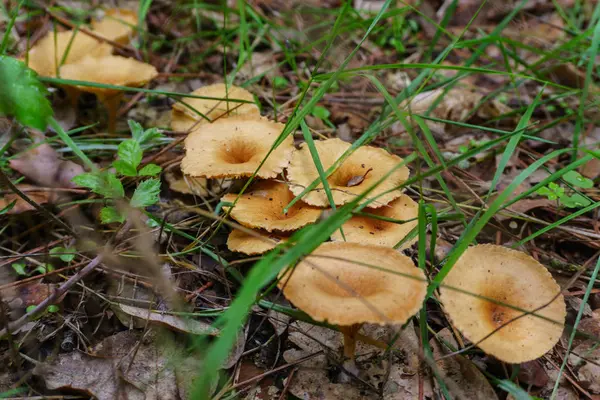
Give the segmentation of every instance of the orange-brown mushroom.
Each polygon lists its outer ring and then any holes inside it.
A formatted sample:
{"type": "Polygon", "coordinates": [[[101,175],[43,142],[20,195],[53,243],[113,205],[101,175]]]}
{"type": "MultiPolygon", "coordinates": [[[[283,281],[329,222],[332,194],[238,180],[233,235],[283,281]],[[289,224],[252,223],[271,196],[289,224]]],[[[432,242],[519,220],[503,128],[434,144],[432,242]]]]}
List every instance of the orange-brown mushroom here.
{"type": "Polygon", "coordinates": [[[344,356],[351,361],[354,356],[356,336],[362,324],[367,323],[382,324],[402,324],[419,311],[425,298],[427,286],[423,272],[415,266],[411,259],[391,248],[343,242],[331,242],[323,244],[295,266],[281,274],[278,284],[286,298],[316,321],[325,321],[331,324],[339,325],[344,336],[344,356]]]}
{"type": "Polygon", "coordinates": [[[136,12],[132,10],[115,8],[106,10],[104,16],[101,20],[93,20],[91,24],[95,33],[111,41],[123,44],[129,43],[134,30],[138,23],[138,17],[136,12]]]}
{"type": "MultiPolygon", "coordinates": [[[[242,195],[230,212],[230,216],[243,225],[250,228],[263,229],[269,232],[276,231],[291,231],[299,229],[304,226],[315,222],[319,217],[322,210],[308,205],[300,201],[293,205],[286,215],[283,210],[294,197],[286,184],[274,181],[262,181],[253,185],[247,192],[242,195]]],[[[228,194],[223,197],[222,201],[233,203],[237,199],[237,194],[228,194]]],[[[223,207],[227,210],[231,207],[223,207]]]]}
{"type": "MultiPolygon", "coordinates": [[[[370,146],[362,146],[352,153],[327,180],[332,191],[333,199],[336,205],[342,205],[352,200],[396,167],[403,161],[400,157],[391,154],[383,149],[370,146]]],[[[298,195],[312,182],[319,179],[319,175],[307,145],[302,143],[299,151],[295,152],[287,171],[293,194],[298,195]]],[[[393,190],[406,181],[409,175],[408,167],[404,166],[397,169],[369,194],[368,199],[378,198],[369,205],[374,208],[380,207],[401,196],[401,190],[393,190]]],[[[326,170],[334,164],[351,145],[339,139],[329,139],[315,142],[315,146],[324,169],[326,170]]],[[[317,187],[302,198],[307,204],[323,207],[330,205],[321,183],[317,187]]]]}
{"type": "Polygon", "coordinates": [[[256,171],[266,157],[266,160],[257,173],[258,177],[267,179],[276,177],[288,164],[294,150],[292,137],[288,136],[274,151],[269,154],[271,148],[283,130],[284,125],[263,119],[247,119],[244,115],[215,121],[210,124],[203,124],[188,135],[185,141],[186,154],[181,163],[181,168],[184,174],[192,176],[211,178],[230,178],[249,177],[256,171]]]}
{"type": "Polygon", "coordinates": [[[252,234],[234,228],[228,237],[227,245],[230,250],[248,255],[259,255],[275,248],[280,243],[287,240],[287,236],[258,230],[254,230],[252,234]]]}
{"type": "MultiPolygon", "coordinates": [[[[145,85],[158,75],[157,71],[152,65],[141,62],[131,58],[127,58],[119,56],[106,56],[97,58],[89,57],[84,58],[76,63],[62,66],[60,70],[61,76],[66,79],[85,81],[111,85],[136,87],[145,85]]],[[[85,86],[76,86],[79,90],[96,94],[99,100],[104,103],[108,111],[109,119],[109,129],[112,133],[115,129],[116,119],[116,114],[121,100],[122,94],[120,90],[109,88],[85,86]]]]}
{"type": "Polygon", "coordinates": [[[461,256],[443,282],[447,287],[441,287],[441,300],[445,310],[455,326],[470,340],[485,352],[503,361],[510,363],[521,363],[539,358],[551,349],[560,338],[563,330],[566,313],[565,303],[560,288],[546,268],[530,256],[522,252],[495,245],[479,245],[468,248],[461,256]],[[537,316],[531,314],[526,315],[521,311],[534,312],[537,316]]]}
{"type": "MultiPolygon", "coordinates": [[[[366,208],[362,211],[367,215],[360,215],[354,216],[348,221],[342,225],[344,236],[339,229],[330,238],[335,241],[344,241],[390,247],[394,247],[404,239],[418,224],[418,204],[406,195],[402,195],[387,205],[376,209],[366,208]],[[389,221],[391,219],[396,221],[389,221]]],[[[399,249],[407,248],[415,242],[416,238],[403,243],[399,249]]]]}

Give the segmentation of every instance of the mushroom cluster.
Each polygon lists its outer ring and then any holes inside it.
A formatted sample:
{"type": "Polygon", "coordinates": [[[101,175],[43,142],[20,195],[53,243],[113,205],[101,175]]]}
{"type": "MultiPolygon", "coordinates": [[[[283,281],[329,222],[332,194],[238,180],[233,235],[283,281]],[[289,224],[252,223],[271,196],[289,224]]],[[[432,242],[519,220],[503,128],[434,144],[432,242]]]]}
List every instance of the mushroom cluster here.
{"type": "MultiPolygon", "coordinates": [[[[220,83],[199,88],[188,97],[175,104],[172,111],[172,130],[190,131],[185,140],[186,153],[181,164],[181,170],[186,177],[199,179],[232,178],[248,178],[256,172],[257,181],[243,194],[227,194],[221,199],[230,216],[245,227],[256,231],[255,237],[234,230],[228,240],[230,250],[250,254],[259,254],[272,249],[292,232],[317,221],[322,212],[331,206],[321,184],[284,212],[288,204],[319,176],[307,145],[303,143],[296,150],[291,134],[276,147],[272,148],[283,131],[284,125],[262,117],[251,93],[242,88],[220,83]]],[[[382,149],[371,146],[363,146],[352,152],[327,179],[335,205],[342,205],[354,199],[377,181],[386,178],[368,195],[369,207],[342,226],[346,241],[395,247],[416,227],[418,211],[416,203],[397,188],[409,177],[408,167],[398,167],[403,159],[382,149]]],[[[350,148],[350,144],[338,139],[315,140],[315,146],[323,167],[327,170],[350,148]]],[[[345,240],[341,233],[336,233],[330,238],[334,241],[345,240]]]]}
{"type": "MultiPolygon", "coordinates": [[[[42,76],[90,82],[109,85],[138,87],[146,84],[157,76],[158,72],[152,65],[129,58],[113,55],[113,44],[120,45],[128,44],[138,23],[138,18],[135,12],[123,9],[108,9],[102,20],[92,22],[91,29],[82,29],[57,32],[50,32],[28,51],[27,59],[30,67],[42,76]]],[[[110,88],[77,85],[64,87],[75,106],[81,92],[93,93],[105,105],[108,115],[108,128],[112,133],[115,129],[117,109],[122,98],[122,91],[110,88]]]]}

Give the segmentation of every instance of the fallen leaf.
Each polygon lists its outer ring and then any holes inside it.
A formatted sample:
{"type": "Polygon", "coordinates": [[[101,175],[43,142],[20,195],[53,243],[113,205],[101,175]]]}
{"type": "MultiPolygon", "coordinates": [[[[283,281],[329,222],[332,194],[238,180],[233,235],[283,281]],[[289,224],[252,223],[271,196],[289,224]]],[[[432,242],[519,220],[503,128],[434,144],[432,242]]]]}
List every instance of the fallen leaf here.
{"type": "Polygon", "coordinates": [[[71,182],[72,178],[84,172],[84,168],[80,165],[68,160],[62,160],[54,149],[49,145],[44,143],[27,150],[18,157],[10,160],[9,163],[10,167],[41,186],[53,187],[72,188],[77,186],[71,182]]]}
{"type": "Polygon", "coordinates": [[[373,170],[373,168],[369,168],[363,175],[356,176],[352,176],[348,181],[346,185],[347,187],[351,187],[356,186],[362,183],[366,177],[369,172],[373,170]]]}
{"type": "Polygon", "coordinates": [[[191,383],[189,379],[198,373],[199,360],[191,354],[178,347],[176,342],[167,336],[161,337],[160,342],[153,331],[142,339],[140,334],[134,331],[123,331],[107,338],[92,349],[91,354],[87,354],[76,351],[59,355],[54,363],[37,365],[33,372],[42,378],[49,389],[59,389],[64,388],[83,392],[100,400],[111,400],[120,398],[133,399],[171,399],[175,400],[187,398],[186,394],[191,383]]]}
{"type": "Polygon", "coordinates": [[[210,324],[190,318],[186,320],[175,315],[164,314],[159,312],[154,312],[144,308],[135,307],[122,304],[118,304],[118,308],[127,314],[145,320],[149,320],[150,322],[162,325],[179,332],[183,332],[198,335],[218,335],[219,331],[211,326],[210,324]]]}
{"type": "MultiPolygon", "coordinates": [[[[507,208],[509,210],[518,213],[525,213],[536,208],[550,207],[556,204],[556,202],[545,198],[533,199],[529,199],[525,198],[518,201],[507,208]]],[[[505,220],[513,218],[509,215],[498,213],[495,217],[500,221],[505,220]]]]}
{"type": "Polygon", "coordinates": [[[434,358],[437,359],[436,364],[445,377],[445,380],[452,382],[454,387],[459,389],[462,394],[456,398],[489,400],[498,398],[494,390],[484,375],[472,362],[461,355],[440,359],[442,356],[451,352],[444,344],[444,342],[457,346],[454,338],[448,328],[445,328],[436,334],[437,341],[434,337],[429,341],[433,351],[434,358]]]}
{"type": "Polygon", "coordinates": [[[521,363],[518,375],[519,381],[527,385],[531,385],[539,387],[544,387],[548,383],[549,379],[548,375],[545,370],[541,363],[537,360],[521,363]]]}
{"type": "Polygon", "coordinates": [[[291,377],[291,382],[289,385],[289,392],[300,399],[309,400],[337,400],[341,399],[348,400],[378,399],[379,397],[376,393],[370,392],[366,392],[355,386],[348,384],[342,384],[332,383],[329,378],[325,369],[301,368],[291,377]]]}
{"type": "MultiPolygon", "coordinates": [[[[0,210],[4,209],[14,202],[15,203],[7,212],[7,214],[19,214],[28,211],[37,210],[33,206],[15,193],[5,194],[0,200],[0,210]]],[[[55,198],[52,192],[37,187],[32,185],[21,184],[16,187],[25,194],[26,194],[29,199],[40,205],[46,204],[52,202],[55,198]]]]}
{"type": "Polygon", "coordinates": [[[573,349],[573,350],[569,357],[569,363],[573,369],[580,385],[591,393],[600,394],[600,347],[592,340],[587,340],[573,349]]]}

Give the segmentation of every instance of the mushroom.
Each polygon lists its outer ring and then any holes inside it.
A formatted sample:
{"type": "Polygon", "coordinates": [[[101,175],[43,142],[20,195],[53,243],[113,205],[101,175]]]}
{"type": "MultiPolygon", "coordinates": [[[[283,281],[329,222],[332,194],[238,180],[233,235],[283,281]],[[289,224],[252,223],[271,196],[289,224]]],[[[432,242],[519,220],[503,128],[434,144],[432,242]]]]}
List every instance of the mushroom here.
{"type": "Polygon", "coordinates": [[[280,242],[287,240],[287,236],[280,235],[257,230],[254,231],[254,234],[250,234],[241,230],[235,229],[228,235],[227,246],[231,251],[243,253],[247,255],[259,255],[275,248],[280,242]]]}
{"type": "MultiPolygon", "coordinates": [[[[182,172],[187,175],[211,178],[221,178],[226,177],[235,178],[252,176],[269,152],[276,140],[283,130],[284,125],[263,119],[249,119],[245,116],[238,116],[216,121],[211,124],[203,124],[187,136],[185,140],[186,153],[181,164],[182,172]]],[[[291,134],[275,149],[271,152],[257,174],[258,177],[267,179],[276,177],[288,164],[294,149],[291,134]]]]}
{"type": "MultiPolygon", "coordinates": [[[[231,211],[230,215],[241,224],[250,228],[260,228],[269,232],[276,231],[291,231],[299,229],[304,226],[315,222],[319,217],[322,210],[308,205],[300,201],[291,207],[287,214],[283,213],[283,209],[294,197],[286,184],[274,181],[262,181],[253,185],[251,189],[242,195],[231,211]]],[[[233,203],[239,195],[233,194],[226,194],[221,201],[233,203]]],[[[231,207],[223,207],[227,210],[231,207]]]]}
{"type": "MultiPolygon", "coordinates": [[[[403,223],[392,222],[361,215],[354,216],[348,221],[342,225],[344,236],[342,236],[341,231],[337,230],[330,238],[335,241],[343,241],[352,242],[389,247],[394,247],[406,237],[418,224],[418,204],[409,197],[403,194],[397,199],[385,206],[375,209],[365,208],[364,212],[376,216],[398,220],[407,221],[403,223]]],[[[407,248],[415,242],[416,238],[403,244],[399,249],[407,248]]]]}
{"type": "MultiPolygon", "coordinates": [[[[402,162],[402,158],[391,154],[383,149],[370,146],[362,146],[352,153],[327,179],[336,205],[342,205],[352,200],[402,162]]],[[[312,182],[319,179],[319,175],[307,145],[303,143],[293,157],[287,171],[288,177],[291,183],[291,190],[297,196],[312,182]]],[[[369,199],[381,195],[370,206],[375,208],[380,207],[401,196],[401,190],[392,190],[407,180],[410,171],[404,166],[395,171],[383,182],[369,194],[369,199]]],[[[321,141],[315,141],[315,145],[324,169],[326,170],[334,164],[351,145],[339,139],[330,139],[321,141]]],[[[330,205],[321,183],[317,187],[302,198],[307,204],[323,207],[330,205]]]]}
{"type": "MultiPolygon", "coordinates": [[[[67,79],[122,86],[131,86],[135,87],[144,85],[158,75],[157,71],[152,65],[140,62],[131,58],[127,58],[119,56],[107,56],[96,58],[87,56],[75,64],[64,65],[60,71],[62,77],[67,79]]],[[[108,112],[109,120],[109,130],[114,133],[116,122],[116,116],[119,104],[122,97],[122,91],[108,88],[81,86],[76,86],[79,90],[96,94],[98,100],[105,104],[108,112]]]]}
{"type": "Polygon", "coordinates": [[[355,368],[353,360],[358,332],[363,323],[386,324],[402,324],[419,311],[425,298],[427,286],[423,271],[417,268],[410,258],[391,248],[344,242],[329,242],[323,244],[300,262],[295,267],[281,273],[278,284],[286,298],[316,321],[325,321],[339,326],[344,336],[344,356],[348,367],[355,368]]]}
{"type": "Polygon", "coordinates": [[[110,55],[112,51],[112,46],[97,40],[79,31],[70,30],[61,32],[50,32],[35,44],[29,51],[27,56],[28,66],[42,76],[51,77],[57,76],[57,66],[62,65],[71,64],[80,60],[85,57],[101,57],[110,55]]]}
{"type": "Polygon", "coordinates": [[[105,13],[104,18],[98,21],[93,20],[91,24],[94,32],[108,40],[122,44],[127,44],[129,41],[134,29],[138,23],[138,17],[136,12],[131,10],[115,8],[106,10],[105,13]]]}
{"type": "Polygon", "coordinates": [[[559,286],[545,267],[525,253],[500,246],[486,244],[469,247],[459,259],[444,280],[445,287],[440,288],[441,300],[448,315],[458,329],[470,340],[487,353],[506,363],[521,363],[541,357],[555,345],[561,336],[563,330],[566,313],[566,306],[559,286]],[[492,299],[498,302],[531,312],[548,319],[540,318],[534,315],[526,315],[521,311],[486,299],[492,299]],[[453,289],[453,288],[474,294],[470,295],[453,289]]]}
{"type": "Polygon", "coordinates": [[[165,171],[164,177],[168,184],[170,189],[176,192],[184,194],[190,194],[204,197],[209,194],[208,187],[208,180],[204,178],[185,177],[180,171],[169,170],[171,171],[165,171]]]}
{"type": "Polygon", "coordinates": [[[176,131],[185,131],[191,128],[194,124],[198,124],[208,122],[204,117],[211,121],[219,118],[244,115],[248,117],[253,117],[257,119],[260,117],[260,112],[254,101],[253,95],[245,89],[231,85],[228,86],[223,83],[219,83],[211,85],[204,86],[192,92],[191,95],[207,97],[209,98],[185,98],[173,105],[172,118],[172,129],[176,131]],[[242,100],[252,102],[250,103],[243,103],[231,100],[242,100]],[[198,112],[205,116],[199,115],[198,112]]]}

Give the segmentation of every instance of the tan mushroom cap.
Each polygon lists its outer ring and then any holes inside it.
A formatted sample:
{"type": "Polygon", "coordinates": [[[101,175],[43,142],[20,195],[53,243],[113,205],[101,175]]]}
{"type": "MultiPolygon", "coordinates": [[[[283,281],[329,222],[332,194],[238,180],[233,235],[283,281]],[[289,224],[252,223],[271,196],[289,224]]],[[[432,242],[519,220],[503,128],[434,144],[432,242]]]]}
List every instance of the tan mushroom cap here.
{"type": "MultiPolygon", "coordinates": [[[[388,247],[393,247],[408,235],[418,224],[418,204],[406,195],[403,195],[385,206],[376,209],[366,208],[363,211],[367,213],[382,217],[405,221],[412,220],[401,224],[382,220],[365,216],[354,216],[348,221],[342,225],[342,227],[346,241],[388,247]]],[[[338,229],[330,238],[335,241],[343,241],[342,233],[338,229]]],[[[407,248],[415,242],[417,237],[403,244],[399,249],[407,248]]]]}
{"type": "MultiPolygon", "coordinates": [[[[548,306],[534,313],[558,322],[559,325],[529,314],[510,323],[523,312],[447,288],[441,287],[441,300],[449,316],[457,328],[471,341],[477,344],[485,352],[505,362],[512,363],[519,363],[536,359],[542,356],[556,344],[562,334],[566,313],[564,298],[561,294],[548,306]],[[508,324],[480,343],[479,341],[506,323],[508,324]]],[[[486,244],[471,247],[465,251],[442,283],[449,286],[460,289],[529,311],[533,311],[551,301],[561,290],[547,269],[534,259],[525,253],[500,246],[486,244]]]]}
{"type": "Polygon", "coordinates": [[[390,248],[343,242],[329,242],[323,244],[295,267],[280,277],[279,285],[287,299],[317,321],[326,321],[330,323],[345,326],[364,323],[387,324],[402,324],[419,311],[425,298],[427,286],[423,272],[415,266],[411,259],[390,248]]]}
{"type": "Polygon", "coordinates": [[[184,194],[191,194],[203,197],[209,195],[208,186],[208,182],[206,178],[201,178],[187,177],[180,173],[173,171],[165,171],[164,177],[168,184],[170,189],[176,192],[184,194]]]}
{"type": "MultiPolygon", "coordinates": [[[[260,113],[259,109],[255,103],[252,93],[242,88],[232,85],[227,86],[223,82],[202,87],[192,92],[193,95],[209,97],[215,99],[206,99],[186,97],[180,100],[204,115],[211,121],[218,118],[244,115],[249,116],[259,117],[260,113]],[[240,100],[249,101],[252,103],[243,103],[231,100],[240,100]]],[[[183,114],[195,120],[208,121],[193,110],[178,102],[173,105],[173,110],[183,114]]]]}
{"type": "Polygon", "coordinates": [[[287,240],[287,236],[279,235],[262,231],[254,231],[254,236],[235,228],[229,235],[227,245],[231,251],[243,253],[247,255],[259,255],[275,248],[280,243],[287,240]]]}
{"type": "Polygon", "coordinates": [[[202,121],[197,119],[192,118],[188,116],[184,113],[176,110],[171,110],[171,129],[174,131],[179,131],[184,132],[189,130],[194,127],[199,126],[202,121]]]}
{"type": "Polygon", "coordinates": [[[105,12],[104,19],[97,21],[93,20],[91,24],[94,32],[106,39],[123,44],[128,43],[135,27],[138,25],[138,17],[136,12],[132,10],[122,9],[117,8],[106,10],[105,12]]]}
{"type": "MultiPolygon", "coordinates": [[[[61,67],[61,77],[65,79],[77,80],[108,84],[122,86],[142,86],[157,76],[158,72],[154,66],[129,58],[113,55],[96,58],[88,56],[73,64],[65,65],[61,67]]],[[[80,90],[97,94],[103,94],[107,95],[118,91],[119,90],[91,87],[77,86],[80,90]]]]}
{"type": "MultiPolygon", "coordinates": [[[[286,184],[274,181],[262,181],[253,185],[251,189],[242,195],[231,211],[230,216],[246,227],[263,229],[269,232],[276,231],[291,231],[299,229],[304,226],[315,222],[319,217],[322,210],[308,205],[300,201],[291,207],[287,214],[283,214],[283,209],[294,197],[286,184]]],[[[237,199],[237,194],[227,194],[221,200],[233,203],[237,199]]],[[[231,207],[223,207],[227,210],[231,207]]]]}
{"type": "Polygon", "coordinates": [[[55,77],[57,72],[57,63],[59,66],[68,48],[68,53],[62,65],[71,64],[76,62],[86,57],[96,58],[110,55],[113,47],[106,43],[101,42],[79,31],[74,31],[70,30],[56,33],[50,32],[30,49],[28,53],[28,66],[37,72],[40,76],[55,77]]]}
{"type": "MultiPolygon", "coordinates": [[[[249,120],[244,117],[234,117],[216,121],[211,124],[204,124],[189,134],[185,140],[186,153],[181,164],[181,168],[184,174],[192,176],[200,176],[210,178],[230,177],[234,178],[251,176],[257,169],[284,128],[283,124],[272,122],[265,119],[249,120]]],[[[292,137],[290,134],[269,156],[256,175],[261,178],[273,178],[280,174],[288,164],[294,150],[292,137]]]]}
{"type": "MultiPolygon", "coordinates": [[[[400,157],[390,154],[386,150],[370,146],[362,146],[352,153],[332,175],[327,179],[332,191],[333,198],[336,205],[342,205],[352,200],[384,176],[402,161],[400,157]]],[[[287,170],[292,192],[297,196],[319,176],[308,147],[305,142],[294,155],[287,170]]],[[[325,171],[335,163],[351,145],[339,139],[330,139],[314,142],[325,171]]],[[[408,179],[409,173],[408,167],[404,166],[394,171],[391,175],[369,194],[369,199],[398,186],[408,179]]],[[[324,207],[329,205],[326,194],[322,188],[322,184],[302,198],[306,203],[317,206],[324,207]]],[[[401,196],[401,190],[394,190],[380,197],[370,205],[374,208],[380,207],[401,196]]]]}

